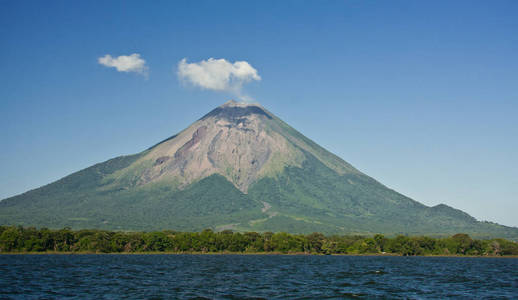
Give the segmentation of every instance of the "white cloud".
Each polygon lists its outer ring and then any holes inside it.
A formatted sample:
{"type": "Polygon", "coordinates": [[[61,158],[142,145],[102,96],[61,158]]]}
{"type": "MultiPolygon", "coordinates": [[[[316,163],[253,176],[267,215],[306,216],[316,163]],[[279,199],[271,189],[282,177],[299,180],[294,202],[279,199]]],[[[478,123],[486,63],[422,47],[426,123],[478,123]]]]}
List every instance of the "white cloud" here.
{"type": "Polygon", "coordinates": [[[261,79],[256,69],[251,66],[247,61],[238,61],[231,63],[224,59],[217,59],[211,58],[197,62],[190,63],[184,58],[178,63],[178,75],[180,79],[189,82],[195,86],[210,90],[230,92],[242,100],[252,100],[247,96],[242,94],[242,88],[244,84],[253,80],[260,81],[261,79]]]}
{"type": "Polygon", "coordinates": [[[98,63],[107,67],[112,67],[116,68],[120,72],[134,72],[142,75],[147,76],[148,72],[148,68],[146,65],[146,61],[140,57],[140,54],[135,53],[130,55],[122,55],[115,58],[108,54],[102,57],[98,57],[98,63]]]}

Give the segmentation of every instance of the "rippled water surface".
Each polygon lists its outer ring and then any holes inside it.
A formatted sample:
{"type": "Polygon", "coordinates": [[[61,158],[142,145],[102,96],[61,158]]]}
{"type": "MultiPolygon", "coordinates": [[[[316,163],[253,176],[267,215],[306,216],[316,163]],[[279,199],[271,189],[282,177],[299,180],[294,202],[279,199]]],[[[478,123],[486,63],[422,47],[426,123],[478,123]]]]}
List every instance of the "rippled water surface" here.
{"type": "Polygon", "coordinates": [[[259,299],[286,298],[295,299],[350,298],[436,298],[454,297],[467,298],[518,298],[518,259],[426,257],[309,256],[245,255],[0,255],[0,298],[60,298],[98,299],[103,298],[180,298],[237,299],[248,298],[259,299]]]}

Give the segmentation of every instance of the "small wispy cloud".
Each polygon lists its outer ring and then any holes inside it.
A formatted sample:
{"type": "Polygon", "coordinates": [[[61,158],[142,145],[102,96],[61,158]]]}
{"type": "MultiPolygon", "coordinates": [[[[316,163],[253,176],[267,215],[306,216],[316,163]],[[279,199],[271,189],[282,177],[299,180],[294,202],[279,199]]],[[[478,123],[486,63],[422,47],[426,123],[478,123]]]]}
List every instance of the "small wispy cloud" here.
{"type": "Polygon", "coordinates": [[[211,58],[197,62],[189,63],[184,57],[178,64],[178,75],[181,80],[204,89],[227,92],[231,93],[240,99],[246,101],[253,100],[248,96],[243,94],[242,89],[244,84],[253,81],[260,81],[261,77],[258,75],[258,71],[245,61],[237,61],[232,63],[224,59],[217,59],[211,58]]]}
{"type": "Polygon", "coordinates": [[[111,67],[116,68],[118,72],[133,72],[147,77],[149,69],[146,64],[146,61],[140,57],[140,54],[136,53],[129,55],[122,55],[117,57],[113,57],[107,53],[105,56],[98,58],[98,63],[107,67],[111,67]]]}

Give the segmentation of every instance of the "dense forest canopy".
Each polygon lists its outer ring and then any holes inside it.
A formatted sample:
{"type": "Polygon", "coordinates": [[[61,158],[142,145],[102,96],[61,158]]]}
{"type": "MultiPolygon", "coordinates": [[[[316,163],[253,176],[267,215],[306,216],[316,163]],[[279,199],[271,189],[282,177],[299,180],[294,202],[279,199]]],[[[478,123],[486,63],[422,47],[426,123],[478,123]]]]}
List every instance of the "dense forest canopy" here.
{"type": "Polygon", "coordinates": [[[306,235],[267,232],[263,233],[251,232],[242,233],[229,231],[215,232],[211,230],[205,230],[201,232],[182,232],[168,231],[146,232],[118,232],[98,230],[83,230],[73,231],[68,228],[57,230],[16,227],[12,226],[0,226],[0,253],[33,252],[134,253],[142,252],[205,253],[295,253],[318,254],[385,254],[408,255],[472,255],[489,256],[518,255],[518,243],[502,239],[481,240],[473,239],[468,235],[460,233],[446,238],[434,238],[423,236],[410,237],[401,235],[391,238],[379,234],[372,236],[326,236],[320,233],[314,233],[306,235]]]}

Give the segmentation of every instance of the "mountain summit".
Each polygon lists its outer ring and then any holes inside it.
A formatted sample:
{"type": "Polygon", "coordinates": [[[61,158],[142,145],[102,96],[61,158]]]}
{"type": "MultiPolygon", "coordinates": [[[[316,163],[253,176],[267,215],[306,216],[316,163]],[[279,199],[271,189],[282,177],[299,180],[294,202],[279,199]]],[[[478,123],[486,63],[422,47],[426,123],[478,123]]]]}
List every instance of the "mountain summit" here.
{"type": "Polygon", "coordinates": [[[214,174],[218,174],[224,177],[242,192],[246,194],[250,186],[261,178],[268,176],[273,177],[289,166],[301,167],[306,158],[306,153],[315,157],[328,167],[340,174],[359,172],[342,160],[326,151],[296,132],[283,122],[258,104],[239,103],[231,100],[213,110],[174,137],[154,147],[144,155],[130,168],[123,172],[137,178],[136,185],[145,185],[156,182],[167,181],[177,184],[180,189],[196,181],[214,174]]]}
{"type": "Polygon", "coordinates": [[[138,154],[115,158],[80,171],[50,184],[0,202],[0,224],[32,226],[117,229],[122,230],[153,230],[168,229],[193,231],[211,228],[218,230],[228,229],[248,231],[283,231],[295,233],[319,232],[344,234],[397,233],[439,235],[463,232],[482,237],[495,237],[518,238],[518,229],[476,220],[462,211],[443,205],[428,207],[384,186],[310,140],[258,104],[242,103],[231,100],[211,111],[181,132],[138,154]]]}

